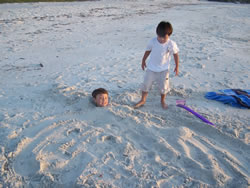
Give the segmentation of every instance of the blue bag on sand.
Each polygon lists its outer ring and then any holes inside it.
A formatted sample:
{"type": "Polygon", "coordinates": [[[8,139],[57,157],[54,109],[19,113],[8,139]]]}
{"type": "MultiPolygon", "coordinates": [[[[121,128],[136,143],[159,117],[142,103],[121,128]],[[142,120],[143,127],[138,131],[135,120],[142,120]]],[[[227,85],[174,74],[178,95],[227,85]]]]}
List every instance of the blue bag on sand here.
{"type": "Polygon", "coordinates": [[[225,103],[223,104],[228,104],[232,106],[242,108],[246,108],[250,109],[250,90],[232,89],[227,89],[223,90],[219,90],[222,94],[214,92],[207,92],[205,96],[205,98],[213,100],[215,100],[225,103]]]}

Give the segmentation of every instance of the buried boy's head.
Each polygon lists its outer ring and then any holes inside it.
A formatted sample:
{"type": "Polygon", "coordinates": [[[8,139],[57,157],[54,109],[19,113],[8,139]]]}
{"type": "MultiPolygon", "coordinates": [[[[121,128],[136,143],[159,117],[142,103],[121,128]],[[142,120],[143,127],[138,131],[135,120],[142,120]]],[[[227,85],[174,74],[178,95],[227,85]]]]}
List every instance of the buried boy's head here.
{"type": "Polygon", "coordinates": [[[92,93],[93,98],[95,103],[98,107],[104,107],[108,105],[108,91],[102,88],[97,88],[99,89],[95,89],[92,93]]]}

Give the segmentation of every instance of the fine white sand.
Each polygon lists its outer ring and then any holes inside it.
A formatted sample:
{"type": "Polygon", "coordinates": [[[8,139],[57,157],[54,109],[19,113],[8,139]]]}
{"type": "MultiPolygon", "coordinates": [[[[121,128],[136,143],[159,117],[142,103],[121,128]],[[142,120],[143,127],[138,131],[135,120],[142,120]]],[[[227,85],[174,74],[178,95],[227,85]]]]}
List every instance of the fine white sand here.
{"type": "Polygon", "coordinates": [[[69,3],[45,3],[1,4],[0,11],[0,187],[156,187],[250,187],[250,110],[236,108],[214,101],[205,99],[204,94],[209,91],[232,88],[250,89],[250,5],[189,0],[190,1],[103,0],[69,3]],[[155,36],[155,29],[158,23],[163,20],[170,21],[174,28],[172,40],[176,41],[180,49],[180,77],[173,76],[174,64],[172,60],[170,78],[171,90],[167,97],[168,110],[162,110],[160,103],[160,97],[156,87],[152,88],[146,104],[141,109],[133,109],[133,105],[140,100],[140,86],[144,73],[141,69],[141,59],[148,41],[155,36]],[[95,108],[90,99],[92,90],[99,87],[105,87],[110,93],[111,102],[108,108],[95,108]],[[189,107],[198,112],[215,124],[214,128],[174,104],[177,99],[186,99],[189,107]]]}

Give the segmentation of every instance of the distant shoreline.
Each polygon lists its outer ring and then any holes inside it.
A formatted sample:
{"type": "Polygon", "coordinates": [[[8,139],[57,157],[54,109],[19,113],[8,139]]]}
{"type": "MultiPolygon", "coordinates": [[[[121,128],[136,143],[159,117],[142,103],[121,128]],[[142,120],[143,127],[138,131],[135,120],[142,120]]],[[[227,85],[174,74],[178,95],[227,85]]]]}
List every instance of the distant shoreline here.
{"type": "MultiPolygon", "coordinates": [[[[0,4],[7,3],[28,3],[43,2],[74,2],[89,1],[99,1],[97,0],[0,0],[0,4]]],[[[238,3],[250,3],[250,0],[206,0],[208,1],[223,2],[238,3]]]]}
{"type": "Polygon", "coordinates": [[[250,3],[250,0],[207,0],[210,1],[223,2],[237,3],[250,3]]]}
{"type": "Polygon", "coordinates": [[[74,2],[89,1],[98,1],[96,0],[0,0],[0,4],[9,3],[29,3],[44,2],[74,2]]]}

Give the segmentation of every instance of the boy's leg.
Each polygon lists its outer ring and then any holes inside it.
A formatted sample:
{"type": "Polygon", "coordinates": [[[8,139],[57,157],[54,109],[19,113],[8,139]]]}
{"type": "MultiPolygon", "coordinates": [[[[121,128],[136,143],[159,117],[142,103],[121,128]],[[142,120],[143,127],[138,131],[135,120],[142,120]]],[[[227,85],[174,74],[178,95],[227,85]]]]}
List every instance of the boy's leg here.
{"type": "Polygon", "coordinates": [[[168,106],[165,102],[166,94],[161,94],[161,104],[163,109],[167,109],[168,107],[168,106]]]}
{"type": "Polygon", "coordinates": [[[167,93],[169,90],[169,73],[168,71],[164,71],[160,73],[159,72],[159,76],[157,82],[158,80],[158,84],[161,94],[161,104],[163,109],[167,109],[168,107],[168,106],[165,101],[167,94],[167,93]]]}
{"type": "Polygon", "coordinates": [[[141,99],[134,107],[134,108],[138,108],[144,105],[145,104],[148,93],[149,92],[146,92],[142,91],[142,95],[141,99]]]}
{"type": "Polygon", "coordinates": [[[148,92],[150,89],[153,83],[154,79],[154,77],[155,73],[149,70],[147,70],[145,74],[144,79],[142,86],[142,96],[140,101],[136,104],[135,104],[134,108],[138,108],[144,105],[146,101],[147,95],[148,97],[148,92]]]}

